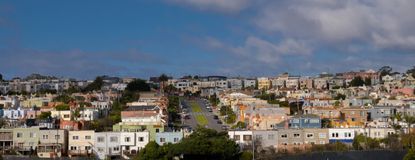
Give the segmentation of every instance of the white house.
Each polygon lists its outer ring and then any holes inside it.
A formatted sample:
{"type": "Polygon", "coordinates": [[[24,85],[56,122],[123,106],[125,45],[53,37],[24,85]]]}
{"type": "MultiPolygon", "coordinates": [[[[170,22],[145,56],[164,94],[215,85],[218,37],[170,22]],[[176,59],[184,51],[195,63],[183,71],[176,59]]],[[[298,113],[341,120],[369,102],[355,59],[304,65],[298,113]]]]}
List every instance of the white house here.
{"type": "Polygon", "coordinates": [[[352,143],[355,136],[355,130],[351,128],[329,128],[329,142],[332,143],[339,142],[348,143],[352,143]]]}
{"type": "Polygon", "coordinates": [[[122,153],[125,154],[136,154],[142,149],[146,146],[149,141],[149,132],[121,132],[121,144],[122,153]]]}
{"type": "Polygon", "coordinates": [[[121,156],[121,145],[120,140],[121,136],[120,132],[97,132],[95,133],[94,144],[94,151],[99,159],[105,159],[109,157],[121,156]]]}

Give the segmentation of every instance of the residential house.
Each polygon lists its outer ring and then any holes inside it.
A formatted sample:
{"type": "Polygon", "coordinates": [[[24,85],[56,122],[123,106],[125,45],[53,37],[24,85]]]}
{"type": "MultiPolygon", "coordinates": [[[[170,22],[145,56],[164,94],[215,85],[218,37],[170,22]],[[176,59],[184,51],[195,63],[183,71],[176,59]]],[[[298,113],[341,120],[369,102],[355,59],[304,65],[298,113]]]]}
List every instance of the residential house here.
{"type": "Polygon", "coordinates": [[[39,127],[32,127],[28,128],[14,128],[13,131],[13,147],[14,149],[22,154],[29,154],[33,153],[36,149],[37,145],[39,142],[39,127]]]}
{"type": "Polygon", "coordinates": [[[0,152],[4,154],[5,154],[6,151],[10,151],[12,149],[13,145],[13,129],[7,129],[1,128],[0,131],[0,152]]]}
{"type": "Polygon", "coordinates": [[[266,77],[260,77],[257,79],[258,83],[258,89],[263,90],[268,90],[271,86],[271,81],[266,77]]]}
{"type": "Polygon", "coordinates": [[[260,146],[264,148],[269,147],[277,148],[278,144],[278,131],[274,130],[254,130],[256,131],[252,131],[255,139],[255,143],[260,144],[260,146]]]}
{"type": "Polygon", "coordinates": [[[37,145],[37,155],[41,158],[52,158],[61,157],[67,153],[68,137],[68,132],[67,130],[57,129],[50,130],[40,129],[38,133],[39,142],[37,145]]]}
{"type": "Polygon", "coordinates": [[[149,132],[121,132],[121,144],[122,154],[125,155],[133,155],[137,154],[140,150],[144,148],[147,143],[149,142],[150,138],[149,132]]]}
{"type": "Polygon", "coordinates": [[[155,142],[159,144],[159,145],[163,145],[169,143],[175,144],[176,143],[180,142],[183,137],[183,132],[179,131],[175,132],[162,132],[156,133],[156,137],[155,142]]]}
{"type": "Polygon", "coordinates": [[[121,145],[120,140],[121,136],[120,132],[96,132],[94,136],[95,136],[94,143],[94,147],[93,149],[96,155],[99,159],[104,159],[108,158],[121,156],[121,145]]]}
{"type": "Polygon", "coordinates": [[[329,142],[331,143],[340,142],[348,144],[350,144],[352,143],[355,136],[355,130],[350,128],[329,128],[329,142]]]}
{"type": "Polygon", "coordinates": [[[253,135],[253,131],[244,131],[238,130],[234,130],[232,131],[228,131],[229,138],[235,141],[239,146],[243,148],[243,147],[247,145],[252,144],[253,135]]]}
{"type": "Polygon", "coordinates": [[[92,149],[94,145],[95,141],[95,131],[91,130],[83,130],[81,131],[69,131],[68,142],[68,153],[69,157],[77,157],[88,156],[88,157],[94,154],[93,149],[92,149]]]}

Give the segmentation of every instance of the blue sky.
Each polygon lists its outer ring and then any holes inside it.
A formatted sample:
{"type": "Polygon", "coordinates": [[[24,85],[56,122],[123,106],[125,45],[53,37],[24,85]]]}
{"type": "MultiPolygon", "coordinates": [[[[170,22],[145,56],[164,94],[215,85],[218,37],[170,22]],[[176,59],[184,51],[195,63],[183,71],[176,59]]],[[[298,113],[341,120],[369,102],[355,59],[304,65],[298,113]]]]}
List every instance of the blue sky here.
{"type": "Polygon", "coordinates": [[[415,21],[414,0],[377,0],[373,1],[361,0],[283,0],[279,1],[265,0],[252,1],[248,0],[170,0],[148,1],[134,0],[112,1],[84,1],[80,0],[64,1],[45,0],[41,1],[18,1],[6,0],[0,2],[0,72],[7,78],[37,73],[66,77],[89,78],[104,74],[118,76],[140,77],[145,78],[165,73],[176,77],[188,74],[238,76],[273,76],[283,72],[305,75],[311,75],[325,71],[336,72],[364,69],[376,69],[388,64],[398,71],[403,71],[414,65],[415,57],[415,21]]]}

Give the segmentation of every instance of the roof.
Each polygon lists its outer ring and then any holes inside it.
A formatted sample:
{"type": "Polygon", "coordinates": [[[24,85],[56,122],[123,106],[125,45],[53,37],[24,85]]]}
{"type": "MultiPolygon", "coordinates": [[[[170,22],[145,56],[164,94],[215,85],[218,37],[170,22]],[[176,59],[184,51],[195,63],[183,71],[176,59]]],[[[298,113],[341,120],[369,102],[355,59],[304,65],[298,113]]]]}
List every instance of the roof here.
{"type": "Polygon", "coordinates": [[[121,113],[121,117],[124,118],[130,118],[128,117],[132,118],[145,117],[157,116],[159,114],[155,111],[122,111],[121,113]]]}

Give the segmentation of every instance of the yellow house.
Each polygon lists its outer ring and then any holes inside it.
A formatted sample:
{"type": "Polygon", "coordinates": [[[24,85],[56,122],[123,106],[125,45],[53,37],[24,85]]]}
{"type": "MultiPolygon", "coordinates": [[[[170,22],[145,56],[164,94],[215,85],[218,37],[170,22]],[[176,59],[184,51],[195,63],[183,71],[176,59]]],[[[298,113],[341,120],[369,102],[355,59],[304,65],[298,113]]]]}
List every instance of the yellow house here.
{"type": "Polygon", "coordinates": [[[271,81],[266,77],[259,77],[258,80],[258,89],[263,90],[263,89],[266,90],[270,89],[271,83],[271,81]]]}

